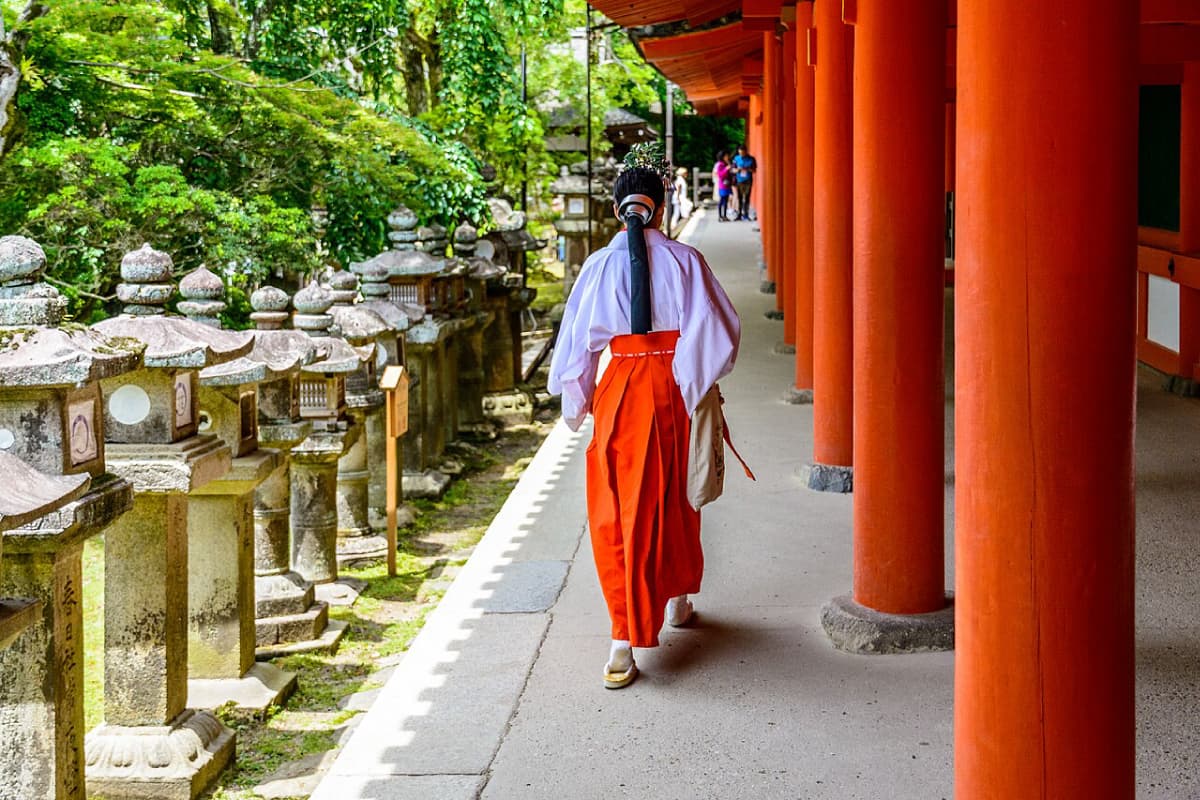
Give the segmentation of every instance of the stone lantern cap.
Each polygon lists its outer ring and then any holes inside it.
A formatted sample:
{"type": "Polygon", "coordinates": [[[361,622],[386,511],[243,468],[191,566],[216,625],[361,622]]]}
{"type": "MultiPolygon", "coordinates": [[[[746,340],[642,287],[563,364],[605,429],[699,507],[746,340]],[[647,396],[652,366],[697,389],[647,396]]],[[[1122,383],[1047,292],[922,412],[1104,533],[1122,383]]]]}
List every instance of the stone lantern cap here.
{"type": "MultiPolygon", "coordinates": [[[[363,300],[362,306],[378,314],[390,328],[399,333],[406,331],[413,322],[409,312],[390,300],[390,289],[388,281],[388,270],[380,264],[365,266],[361,271],[363,300]]],[[[423,317],[424,311],[422,307],[419,312],[423,317]]]]}
{"type": "Polygon", "coordinates": [[[254,348],[249,357],[262,362],[278,373],[288,373],[327,356],[322,340],[308,336],[302,332],[280,327],[289,317],[288,309],[292,300],[283,290],[267,285],[256,290],[251,294],[250,303],[254,311],[250,316],[256,323],[254,348]]]}
{"type": "Polygon", "coordinates": [[[444,259],[437,259],[425,252],[412,250],[408,251],[388,250],[366,261],[350,264],[351,271],[361,274],[369,268],[382,265],[388,272],[389,277],[416,276],[437,275],[446,270],[446,263],[444,259]]]}
{"type": "MultiPolygon", "coordinates": [[[[505,268],[486,257],[481,257],[481,249],[477,229],[468,222],[463,222],[454,230],[454,249],[455,255],[465,266],[465,273],[467,277],[479,280],[491,280],[499,277],[508,272],[505,268]]],[[[484,244],[494,252],[494,247],[484,239],[484,244]]]]}
{"type": "Polygon", "coordinates": [[[125,304],[122,315],[97,323],[93,328],[109,336],[140,341],[145,345],[144,365],[149,368],[202,368],[236,359],[248,353],[253,345],[252,333],[225,331],[190,319],[165,315],[163,307],[173,294],[173,284],[169,283],[173,263],[168,255],[146,245],[122,259],[121,276],[126,282],[118,286],[117,295],[125,304]]]}
{"type": "Polygon", "coordinates": [[[67,302],[56,289],[42,282],[46,259],[41,247],[35,241],[19,236],[0,236],[0,387],[44,388],[85,384],[133,370],[139,365],[143,345],[136,340],[107,337],[97,331],[72,323],[62,324],[67,302]]]}
{"type": "Polygon", "coordinates": [[[297,292],[292,301],[295,311],[293,318],[294,327],[304,331],[308,336],[317,340],[318,345],[324,349],[324,358],[303,366],[302,371],[309,374],[348,374],[357,371],[364,362],[364,358],[340,336],[335,335],[334,318],[329,312],[334,304],[334,296],[330,290],[321,286],[314,280],[306,287],[297,292]]]}
{"type": "Polygon", "coordinates": [[[335,303],[329,310],[344,337],[353,345],[360,346],[372,343],[380,336],[387,334],[393,330],[386,320],[373,310],[357,302],[358,294],[358,278],[353,272],[339,271],[330,277],[329,287],[335,298],[335,303]]]}
{"type": "Polygon", "coordinates": [[[91,479],[89,474],[60,475],[49,475],[39,471],[14,455],[0,451],[0,484],[7,489],[0,493],[0,531],[12,529],[29,523],[61,507],[85,494],[90,487],[91,479]]]}
{"type": "Polygon", "coordinates": [[[186,299],[178,304],[179,311],[190,319],[217,328],[222,327],[218,315],[226,310],[224,282],[219,277],[202,265],[182,279],[179,284],[180,294],[186,299]]]}

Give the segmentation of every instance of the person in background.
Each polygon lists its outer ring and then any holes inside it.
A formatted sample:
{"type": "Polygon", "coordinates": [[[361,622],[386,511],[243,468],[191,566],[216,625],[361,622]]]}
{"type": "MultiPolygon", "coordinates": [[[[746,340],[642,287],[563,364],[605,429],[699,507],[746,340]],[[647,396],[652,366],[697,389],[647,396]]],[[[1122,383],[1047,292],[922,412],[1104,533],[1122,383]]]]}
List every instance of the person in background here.
{"type": "Polygon", "coordinates": [[[680,222],[690,216],[695,206],[688,196],[688,171],[686,167],[679,167],[676,171],[673,185],[674,189],[674,201],[672,223],[672,229],[676,228],[680,222]]]}
{"type": "Polygon", "coordinates": [[[633,150],[613,188],[614,210],[626,228],[586,260],[568,299],[553,354],[548,385],[551,394],[562,394],[562,416],[566,426],[578,431],[590,412],[594,418],[592,440],[586,452],[587,511],[592,549],[611,624],[611,647],[603,672],[603,685],[611,690],[628,686],[638,675],[631,648],[658,647],[662,625],[683,626],[691,620],[695,608],[687,595],[699,592],[704,565],[700,534],[700,514],[687,500],[690,418],[708,389],[733,370],[740,339],[740,319],[701,253],[688,245],[669,239],[659,231],[664,215],[664,187],[671,176],[663,160],[648,148],[644,158],[633,150]],[[608,348],[612,356],[597,386],[601,355],[608,348]]]}
{"type": "Polygon", "coordinates": [[[730,197],[732,193],[730,169],[730,157],[727,151],[721,150],[718,154],[717,160],[713,168],[714,189],[718,198],[718,208],[719,222],[730,221],[728,217],[728,206],[730,197]]]}
{"type": "Polygon", "coordinates": [[[748,153],[747,147],[743,144],[738,146],[737,153],[732,162],[738,199],[738,220],[750,220],[750,200],[753,184],[753,179],[757,168],[756,159],[748,153]]]}

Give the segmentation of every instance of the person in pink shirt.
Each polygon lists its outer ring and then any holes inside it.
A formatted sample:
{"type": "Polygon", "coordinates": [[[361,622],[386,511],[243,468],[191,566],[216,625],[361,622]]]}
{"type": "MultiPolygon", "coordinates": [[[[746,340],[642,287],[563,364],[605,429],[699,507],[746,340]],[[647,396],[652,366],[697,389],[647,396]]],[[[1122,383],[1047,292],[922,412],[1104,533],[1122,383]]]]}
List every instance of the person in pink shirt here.
{"type": "Polygon", "coordinates": [[[731,168],[729,162],[729,155],[726,150],[721,150],[713,167],[713,173],[714,189],[718,198],[718,208],[719,220],[723,222],[728,220],[727,214],[729,199],[732,193],[730,177],[731,168]]]}

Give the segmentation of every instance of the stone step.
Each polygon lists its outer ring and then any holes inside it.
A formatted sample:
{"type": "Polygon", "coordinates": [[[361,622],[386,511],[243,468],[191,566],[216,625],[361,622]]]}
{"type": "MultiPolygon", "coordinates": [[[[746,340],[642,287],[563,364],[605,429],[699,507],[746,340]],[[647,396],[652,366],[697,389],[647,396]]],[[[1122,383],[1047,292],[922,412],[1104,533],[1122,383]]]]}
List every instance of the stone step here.
{"type": "Polygon", "coordinates": [[[301,613],[276,616],[256,620],[256,644],[259,648],[295,642],[317,639],[328,625],[328,604],[316,600],[307,611],[301,613]]]}
{"type": "Polygon", "coordinates": [[[266,619],[274,617],[303,614],[312,606],[315,598],[314,586],[293,571],[282,575],[258,576],[255,580],[255,619],[266,619]]]}
{"type": "Polygon", "coordinates": [[[256,660],[268,660],[288,655],[314,652],[335,653],[348,626],[345,622],[331,620],[319,637],[308,640],[261,646],[256,649],[256,660]]]}

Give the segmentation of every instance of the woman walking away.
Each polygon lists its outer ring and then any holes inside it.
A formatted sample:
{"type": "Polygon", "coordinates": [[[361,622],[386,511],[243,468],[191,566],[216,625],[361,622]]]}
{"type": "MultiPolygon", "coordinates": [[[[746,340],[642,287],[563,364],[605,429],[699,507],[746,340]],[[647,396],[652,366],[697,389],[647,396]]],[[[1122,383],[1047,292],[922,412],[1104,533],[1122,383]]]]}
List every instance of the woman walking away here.
{"type": "Polygon", "coordinates": [[[686,496],[691,415],[709,388],[733,369],[740,337],[740,321],[727,296],[698,250],[665,237],[659,230],[664,212],[664,186],[670,175],[653,149],[639,147],[625,160],[630,166],[618,176],[613,187],[614,211],[627,227],[585,262],[567,304],[550,368],[549,391],[561,395],[564,422],[576,431],[591,412],[595,425],[586,458],[588,518],[594,558],[611,621],[612,641],[603,676],[606,688],[622,688],[638,677],[632,647],[657,647],[663,621],[675,626],[687,625],[694,611],[688,596],[700,590],[703,567],[699,515],[686,496]],[[600,354],[610,347],[612,358],[596,387],[600,354]]]}
{"type": "Polygon", "coordinates": [[[727,221],[728,204],[731,193],[729,155],[724,149],[718,152],[717,160],[714,164],[713,173],[714,190],[718,198],[718,209],[719,221],[727,221]]]}

